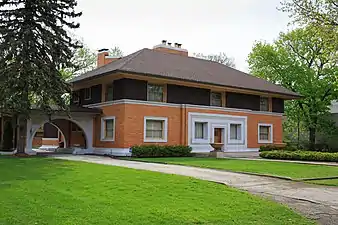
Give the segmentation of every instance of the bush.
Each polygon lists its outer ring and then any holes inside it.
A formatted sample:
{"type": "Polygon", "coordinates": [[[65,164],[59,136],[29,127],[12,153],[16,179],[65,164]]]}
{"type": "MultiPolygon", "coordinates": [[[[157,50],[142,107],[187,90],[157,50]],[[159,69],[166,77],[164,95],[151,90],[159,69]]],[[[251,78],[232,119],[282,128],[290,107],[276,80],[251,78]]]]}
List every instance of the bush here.
{"type": "Polygon", "coordinates": [[[192,148],[188,146],[184,146],[180,145],[172,146],[146,145],[141,145],[137,146],[133,146],[132,149],[132,157],[140,157],[138,158],[147,157],[182,157],[191,156],[191,154],[192,148]]]}
{"type": "Polygon", "coordinates": [[[317,152],[309,151],[266,151],[260,153],[260,157],[264,158],[273,159],[297,160],[310,161],[319,161],[334,162],[338,162],[338,153],[317,152]]]}
{"type": "Polygon", "coordinates": [[[259,152],[271,151],[278,150],[283,150],[285,149],[284,145],[282,148],[282,146],[268,145],[262,145],[264,146],[260,146],[259,152]]]}

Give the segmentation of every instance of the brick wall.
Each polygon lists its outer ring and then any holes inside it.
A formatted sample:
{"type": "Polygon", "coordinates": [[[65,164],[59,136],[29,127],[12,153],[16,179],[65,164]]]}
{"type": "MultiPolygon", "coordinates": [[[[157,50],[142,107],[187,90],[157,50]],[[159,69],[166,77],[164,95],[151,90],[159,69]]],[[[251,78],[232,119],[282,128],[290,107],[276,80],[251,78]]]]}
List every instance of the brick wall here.
{"type": "Polygon", "coordinates": [[[106,106],[102,108],[104,116],[115,116],[115,142],[104,142],[100,141],[101,125],[101,118],[97,117],[94,123],[94,147],[109,148],[128,148],[134,145],[145,144],[155,144],[153,143],[144,143],[144,116],[157,117],[168,117],[168,141],[165,143],[157,143],[161,145],[167,145],[188,144],[188,112],[218,114],[238,116],[247,116],[248,131],[247,134],[248,148],[258,148],[261,144],[258,143],[258,124],[260,123],[273,124],[273,143],[278,144],[282,143],[282,138],[283,134],[282,127],[282,116],[278,115],[273,115],[255,114],[247,112],[225,112],[220,110],[188,108],[161,106],[154,106],[139,104],[120,104],[118,105],[106,106]]]}

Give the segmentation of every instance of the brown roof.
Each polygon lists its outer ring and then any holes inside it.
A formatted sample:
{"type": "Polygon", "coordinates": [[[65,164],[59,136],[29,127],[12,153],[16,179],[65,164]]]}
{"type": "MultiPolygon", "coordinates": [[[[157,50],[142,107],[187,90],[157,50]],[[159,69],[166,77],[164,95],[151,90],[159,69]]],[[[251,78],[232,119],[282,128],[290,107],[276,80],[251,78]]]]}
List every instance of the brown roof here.
{"type": "Polygon", "coordinates": [[[172,79],[176,79],[216,85],[221,86],[261,91],[272,93],[276,93],[293,97],[300,97],[300,95],[281,86],[273,84],[263,79],[258,78],[219,63],[192,57],[181,56],[173,54],[156,51],[148,49],[143,49],[106,65],[98,68],[74,78],[70,82],[72,83],[93,78],[114,72],[125,72],[141,74],[155,76],[172,79]]]}

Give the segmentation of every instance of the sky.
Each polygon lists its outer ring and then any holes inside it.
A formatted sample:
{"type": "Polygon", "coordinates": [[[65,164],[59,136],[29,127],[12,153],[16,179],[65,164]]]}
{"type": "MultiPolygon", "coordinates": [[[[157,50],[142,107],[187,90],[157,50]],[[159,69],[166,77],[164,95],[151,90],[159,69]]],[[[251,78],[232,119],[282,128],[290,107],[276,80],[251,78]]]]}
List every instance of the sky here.
{"type": "Polygon", "coordinates": [[[84,14],[76,21],[80,22],[80,28],[74,33],[83,39],[84,44],[95,50],[117,46],[121,48],[125,55],[130,54],[143,48],[152,48],[163,40],[167,40],[173,43],[181,43],[183,48],[187,49],[190,56],[194,53],[212,54],[223,52],[235,59],[236,68],[244,72],[248,72],[247,58],[256,40],[262,40],[270,42],[276,39],[281,31],[287,31],[289,19],[287,14],[276,10],[280,5],[280,0],[172,0],[168,1],[142,0],[78,0],[78,9],[84,14]]]}

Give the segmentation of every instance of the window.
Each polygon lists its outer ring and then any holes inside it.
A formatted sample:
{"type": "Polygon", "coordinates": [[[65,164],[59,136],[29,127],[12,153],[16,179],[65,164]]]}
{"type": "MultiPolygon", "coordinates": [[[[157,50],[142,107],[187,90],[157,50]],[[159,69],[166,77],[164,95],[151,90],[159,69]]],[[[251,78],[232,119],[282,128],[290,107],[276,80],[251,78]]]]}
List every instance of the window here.
{"type": "Polygon", "coordinates": [[[105,117],[101,119],[101,141],[114,141],[115,135],[115,117],[105,117]]]}
{"type": "Polygon", "coordinates": [[[240,124],[230,124],[230,140],[241,140],[242,138],[242,125],[240,124]]]}
{"type": "Polygon", "coordinates": [[[207,128],[208,124],[205,122],[195,122],[195,139],[205,139],[209,138],[207,136],[207,128]]]}
{"type": "Polygon", "coordinates": [[[113,84],[110,84],[106,86],[106,99],[104,100],[109,101],[113,101],[113,84]]]}
{"type": "Polygon", "coordinates": [[[85,97],[84,95],[85,100],[90,100],[91,98],[91,88],[85,88],[84,93],[85,91],[85,97]]]}
{"type": "Polygon", "coordinates": [[[260,97],[260,111],[269,111],[269,98],[265,97],[260,97]]]}
{"type": "Polygon", "coordinates": [[[144,141],[147,142],[167,142],[167,118],[155,117],[145,117],[144,124],[144,141]]]}
{"type": "Polygon", "coordinates": [[[71,124],[72,132],[82,132],[82,129],[77,125],[73,123],[71,124]]]}
{"type": "Polygon", "coordinates": [[[258,127],[258,142],[261,143],[271,143],[273,142],[273,138],[272,133],[273,132],[272,125],[270,124],[259,124],[258,127]]]}
{"type": "Polygon", "coordinates": [[[79,93],[77,92],[73,92],[72,99],[73,99],[73,103],[79,103],[79,93]]]}
{"type": "Polygon", "coordinates": [[[162,85],[152,84],[148,84],[147,88],[147,92],[148,100],[149,101],[163,102],[163,87],[162,85]]]}
{"type": "Polygon", "coordinates": [[[216,106],[221,107],[222,105],[222,93],[216,92],[211,92],[211,106],[216,106]]]}

